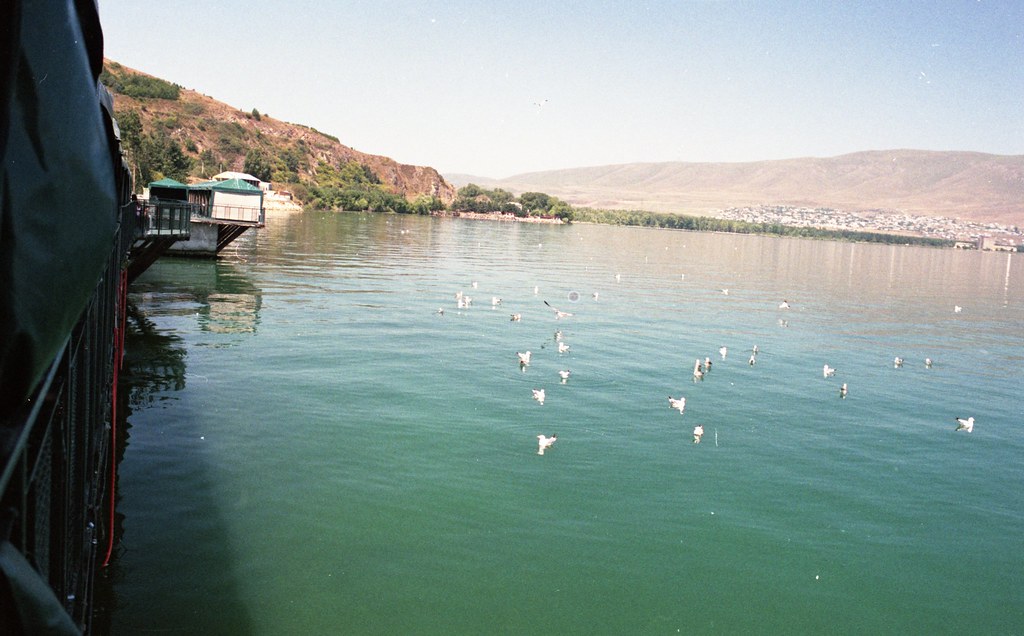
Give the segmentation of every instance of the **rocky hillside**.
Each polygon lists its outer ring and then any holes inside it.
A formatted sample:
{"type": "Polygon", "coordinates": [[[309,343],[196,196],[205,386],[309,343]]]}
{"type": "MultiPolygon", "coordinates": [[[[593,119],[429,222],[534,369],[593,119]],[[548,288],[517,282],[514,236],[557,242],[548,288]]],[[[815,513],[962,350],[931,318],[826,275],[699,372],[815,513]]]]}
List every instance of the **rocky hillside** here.
{"type": "Polygon", "coordinates": [[[964,220],[1024,226],[1024,156],[1006,156],[969,152],[941,152],[906,150],[860,152],[831,158],[809,158],[741,163],[638,163],[521,174],[498,180],[456,175],[447,175],[458,187],[471,181],[485,187],[498,187],[514,192],[541,191],[579,206],[709,214],[732,207],[767,205],[822,207],[851,211],[880,210],[895,211],[924,216],[942,216],[964,220]]]}
{"type": "Polygon", "coordinates": [[[384,188],[411,201],[420,197],[435,197],[447,205],[455,198],[455,190],[434,168],[402,164],[388,157],[364,153],[342,144],[337,138],[303,125],[290,123],[253,111],[245,112],[194,91],[188,90],[106,59],[105,72],[101,79],[114,93],[115,111],[124,137],[133,135],[142,140],[138,147],[128,149],[153,161],[136,169],[136,180],[145,183],[154,178],[169,176],[182,180],[201,180],[226,170],[247,172],[246,168],[261,167],[266,175],[255,175],[272,180],[275,188],[292,190],[300,196],[311,185],[319,185],[320,172],[330,171],[333,178],[349,164],[357,164],[362,172],[369,171],[384,188]]]}

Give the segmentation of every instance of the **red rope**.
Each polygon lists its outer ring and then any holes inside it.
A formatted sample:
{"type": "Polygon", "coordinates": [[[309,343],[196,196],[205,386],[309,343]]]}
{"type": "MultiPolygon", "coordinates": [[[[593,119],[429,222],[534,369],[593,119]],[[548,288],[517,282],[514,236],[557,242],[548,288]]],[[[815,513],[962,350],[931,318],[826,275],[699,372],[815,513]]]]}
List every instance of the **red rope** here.
{"type": "Polygon", "coordinates": [[[114,354],[112,400],[112,411],[110,461],[110,487],[109,491],[110,507],[108,534],[108,543],[102,567],[108,566],[112,555],[114,540],[114,532],[116,501],[115,493],[117,461],[116,457],[117,439],[117,413],[119,374],[123,358],[126,321],[126,303],[128,282],[127,269],[122,269],[120,277],[116,308],[117,314],[114,329],[114,354]]]}

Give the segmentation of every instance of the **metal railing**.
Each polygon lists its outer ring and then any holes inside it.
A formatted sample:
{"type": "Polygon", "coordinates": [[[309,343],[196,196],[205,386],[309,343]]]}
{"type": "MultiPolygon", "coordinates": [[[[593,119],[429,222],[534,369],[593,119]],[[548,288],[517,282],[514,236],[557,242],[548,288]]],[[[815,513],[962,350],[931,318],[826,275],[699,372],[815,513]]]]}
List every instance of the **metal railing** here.
{"type": "Polygon", "coordinates": [[[264,212],[263,207],[237,206],[213,204],[209,217],[213,220],[220,221],[236,221],[263,225],[264,221],[264,212]]]}
{"type": "Polygon", "coordinates": [[[0,523],[9,534],[10,541],[51,587],[58,601],[78,627],[87,631],[91,621],[93,585],[98,556],[107,551],[113,530],[108,512],[111,482],[111,427],[116,416],[114,409],[120,335],[126,281],[123,268],[135,229],[135,206],[129,202],[120,209],[121,218],[105,270],[84,312],[31,398],[7,421],[2,422],[9,434],[4,450],[9,452],[0,471],[0,523]]]}
{"type": "Polygon", "coordinates": [[[161,236],[169,236],[187,239],[190,235],[192,217],[200,218],[209,216],[201,205],[182,201],[155,199],[139,202],[139,231],[138,238],[161,236]]]}

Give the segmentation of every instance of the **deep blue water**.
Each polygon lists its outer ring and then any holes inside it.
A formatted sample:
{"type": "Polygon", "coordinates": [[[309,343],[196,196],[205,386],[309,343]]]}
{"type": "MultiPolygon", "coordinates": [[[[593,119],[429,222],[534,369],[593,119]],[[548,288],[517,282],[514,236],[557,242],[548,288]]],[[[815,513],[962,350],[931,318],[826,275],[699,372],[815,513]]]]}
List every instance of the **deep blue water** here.
{"type": "Polygon", "coordinates": [[[409,217],[307,214],[272,219],[265,230],[243,237],[218,262],[164,259],[133,286],[135,334],[129,344],[133,402],[118,489],[124,531],[110,577],[113,633],[569,634],[698,633],[1023,633],[1024,625],[1024,408],[1021,401],[1024,322],[1024,260],[1017,255],[588,225],[552,226],[409,217]],[[714,363],[702,382],[692,380],[693,360],[708,356],[714,363]],[[539,433],[559,436],[543,457],[536,452],[539,433]],[[975,416],[974,433],[955,432],[957,416],[975,416]],[[687,397],[685,414],[669,409],[667,395],[687,397]],[[531,366],[520,370],[516,351],[532,351],[531,366]],[[575,315],[557,321],[543,300],[575,315]],[[466,310],[455,306],[458,290],[474,299],[466,310]],[[535,387],[547,390],[543,407],[530,397],[535,387]],[[700,445],[692,442],[697,423],[706,430],[700,445]],[[556,329],[571,351],[557,353],[556,329]],[[573,371],[563,385],[557,370],[573,371]]]}

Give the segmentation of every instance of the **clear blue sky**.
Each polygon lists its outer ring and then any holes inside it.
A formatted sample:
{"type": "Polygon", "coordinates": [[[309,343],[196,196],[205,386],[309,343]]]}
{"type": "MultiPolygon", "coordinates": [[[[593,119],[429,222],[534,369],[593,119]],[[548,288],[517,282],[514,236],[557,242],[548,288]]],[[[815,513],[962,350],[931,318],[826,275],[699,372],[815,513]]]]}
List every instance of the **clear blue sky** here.
{"type": "Polygon", "coordinates": [[[498,178],[531,171],[645,161],[741,161],[836,155],[863,150],[906,148],[1024,155],[1024,3],[1020,0],[805,0],[781,1],[701,0],[560,2],[555,0],[505,2],[380,0],[363,2],[333,1],[98,0],[108,58],[195,90],[242,109],[316,127],[358,150],[451,172],[498,178]]]}

